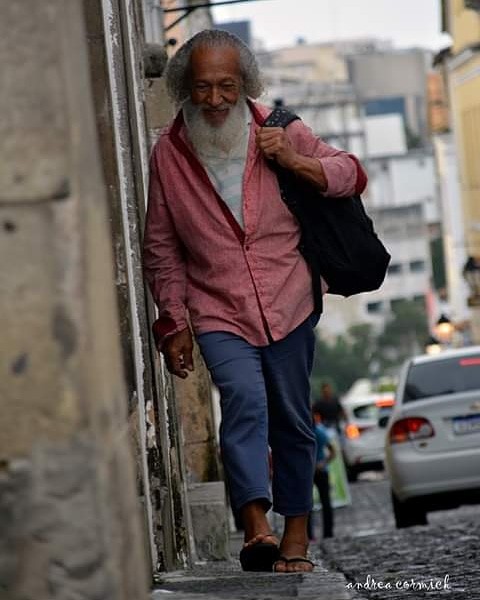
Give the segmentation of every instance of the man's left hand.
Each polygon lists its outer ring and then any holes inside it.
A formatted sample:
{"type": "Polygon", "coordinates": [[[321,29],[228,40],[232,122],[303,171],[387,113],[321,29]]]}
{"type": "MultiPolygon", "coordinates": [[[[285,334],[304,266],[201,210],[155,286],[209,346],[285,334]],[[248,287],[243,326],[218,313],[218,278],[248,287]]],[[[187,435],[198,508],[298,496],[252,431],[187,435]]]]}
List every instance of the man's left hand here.
{"type": "Polygon", "coordinates": [[[256,145],[266,158],[275,160],[279,165],[285,168],[294,170],[297,160],[298,155],[294,149],[288,136],[283,128],[279,127],[262,127],[257,130],[256,139],[256,145]]]}

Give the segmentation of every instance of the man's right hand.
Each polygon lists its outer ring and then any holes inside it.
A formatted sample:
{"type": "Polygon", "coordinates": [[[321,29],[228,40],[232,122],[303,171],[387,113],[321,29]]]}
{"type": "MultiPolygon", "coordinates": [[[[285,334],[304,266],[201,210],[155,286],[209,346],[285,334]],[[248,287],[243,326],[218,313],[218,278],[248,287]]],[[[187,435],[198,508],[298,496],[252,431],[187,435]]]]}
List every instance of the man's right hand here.
{"type": "Polygon", "coordinates": [[[181,331],[167,338],[164,343],[161,350],[164,356],[167,368],[170,373],[174,374],[183,379],[188,376],[188,371],[194,371],[192,352],[193,354],[193,344],[192,335],[189,326],[181,331]]]}

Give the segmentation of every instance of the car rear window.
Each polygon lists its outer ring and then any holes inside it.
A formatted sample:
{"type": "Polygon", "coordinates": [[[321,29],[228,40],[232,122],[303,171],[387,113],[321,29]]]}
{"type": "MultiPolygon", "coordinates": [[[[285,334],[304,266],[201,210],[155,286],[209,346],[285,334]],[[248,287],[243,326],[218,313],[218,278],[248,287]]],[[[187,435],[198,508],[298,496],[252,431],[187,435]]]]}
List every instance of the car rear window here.
{"type": "Polygon", "coordinates": [[[370,404],[366,405],[357,406],[353,411],[354,416],[358,419],[362,419],[377,420],[384,416],[388,416],[392,411],[393,406],[385,406],[374,404],[370,404]]]}
{"type": "Polygon", "coordinates": [[[377,419],[378,409],[375,404],[369,404],[360,406],[353,409],[353,413],[356,418],[361,419],[377,419]]]}
{"type": "Polygon", "coordinates": [[[426,363],[411,366],[408,373],[403,402],[408,402],[439,395],[448,395],[460,392],[475,390],[480,390],[480,355],[441,359],[426,363]]]}

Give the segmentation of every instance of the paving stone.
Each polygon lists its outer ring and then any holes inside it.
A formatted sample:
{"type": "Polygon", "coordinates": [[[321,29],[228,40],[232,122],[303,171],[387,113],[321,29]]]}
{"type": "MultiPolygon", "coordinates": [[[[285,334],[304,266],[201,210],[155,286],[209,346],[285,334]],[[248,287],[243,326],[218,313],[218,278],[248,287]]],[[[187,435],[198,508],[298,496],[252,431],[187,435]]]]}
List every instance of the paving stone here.
{"type": "Polygon", "coordinates": [[[395,528],[390,500],[389,484],[386,479],[382,481],[368,482],[363,481],[351,486],[352,506],[337,510],[336,538],[322,542],[320,549],[320,555],[330,569],[341,571],[361,597],[373,600],[416,600],[421,599],[480,600],[480,506],[461,507],[455,510],[429,513],[429,525],[399,530],[395,528]],[[436,584],[444,588],[446,575],[449,589],[418,589],[422,586],[432,587],[436,584]],[[379,582],[390,583],[392,589],[378,589],[379,582]],[[403,586],[409,589],[396,589],[403,586]]]}
{"type": "MultiPolygon", "coordinates": [[[[330,600],[480,600],[480,506],[462,507],[456,510],[428,514],[430,525],[399,530],[395,528],[390,498],[389,484],[385,477],[372,479],[366,477],[351,486],[352,505],[335,510],[335,538],[310,545],[310,551],[317,565],[312,574],[294,574],[290,575],[243,573],[237,560],[197,564],[191,571],[164,574],[152,595],[152,600],[167,598],[186,600],[265,600],[281,599],[330,600]],[[448,574],[448,589],[417,589],[444,585],[448,574]],[[379,589],[380,583],[384,588],[388,583],[391,589],[379,589]],[[397,589],[399,585],[410,589],[397,589]]],[[[231,555],[237,557],[242,541],[242,535],[234,534],[231,541],[231,555]]],[[[321,533],[321,515],[315,514],[317,538],[321,533]]]]}

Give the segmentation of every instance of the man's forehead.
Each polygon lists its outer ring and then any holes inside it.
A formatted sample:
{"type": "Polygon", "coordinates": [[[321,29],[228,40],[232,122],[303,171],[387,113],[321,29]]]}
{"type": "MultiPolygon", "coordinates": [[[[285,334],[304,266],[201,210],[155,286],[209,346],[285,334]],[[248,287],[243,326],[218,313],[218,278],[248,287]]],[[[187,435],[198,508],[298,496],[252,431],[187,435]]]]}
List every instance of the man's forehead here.
{"type": "Polygon", "coordinates": [[[211,46],[202,45],[197,47],[192,51],[191,60],[191,65],[194,76],[209,70],[220,71],[237,75],[240,71],[240,58],[238,50],[231,46],[227,45],[211,46]]]}

